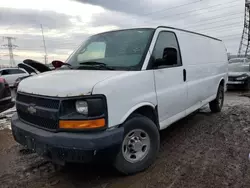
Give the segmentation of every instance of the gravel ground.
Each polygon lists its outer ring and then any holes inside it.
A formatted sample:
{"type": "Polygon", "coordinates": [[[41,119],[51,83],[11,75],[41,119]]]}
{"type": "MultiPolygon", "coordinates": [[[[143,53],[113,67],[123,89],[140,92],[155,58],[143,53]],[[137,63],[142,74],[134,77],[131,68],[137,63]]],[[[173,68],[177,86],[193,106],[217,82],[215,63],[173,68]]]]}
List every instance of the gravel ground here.
{"type": "Polygon", "coordinates": [[[249,159],[250,147],[250,95],[231,92],[226,95],[225,105],[222,112],[218,114],[212,114],[206,107],[194,114],[176,123],[161,133],[161,150],[157,160],[148,170],[134,176],[124,177],[119,174],[108,164],[76,165],[72,165],[66,168],[58,169],[49,162],[26,150],[15,142],[12,137],[11,132],[8,128],[10,114],[13,113],[14,109],[7,113],[4,123],[0,123],[0,140],[0,187],[26,187],[30,188],[51,187],[58,187],[62,188],[67,187],[73,188],[77,187],[112,188],[182,188],[235,187],[233,188],[249,187],[250,183],[250,163],[249,159]]]}

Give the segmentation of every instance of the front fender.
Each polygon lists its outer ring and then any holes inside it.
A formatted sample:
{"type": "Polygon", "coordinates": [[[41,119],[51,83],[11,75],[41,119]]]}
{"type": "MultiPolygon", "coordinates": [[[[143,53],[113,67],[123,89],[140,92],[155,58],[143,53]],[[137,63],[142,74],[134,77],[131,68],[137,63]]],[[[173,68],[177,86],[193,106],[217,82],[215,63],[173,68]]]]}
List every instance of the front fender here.
{"type": "Polygon", "coordinates": [[[119,124],[120,124],[124,123],[129,116],[138,109],[145,106],[149,106],[155,109],[155,105],[153,103],[147,102],[143,102],[141,103],[140,103],[134,106],[128,111],[127,112],[122,118],[123,119],[121,119],[119,124]]]}
{"type": "Polygon", "coordinates": [[[128,72],[121,74],[114,76],[116,77],[109,78],[99,83],[95,86],[93,90],[93,94],[102,94],[106,96],[108,109],[108,126],[111,127],[119,125],[126,120],[127,117],[135,110],[144,105],[155,107],[157,104],[157,99],[155,89],[154,80],[154,76],[153,71],[128,71],[128,72]]]}

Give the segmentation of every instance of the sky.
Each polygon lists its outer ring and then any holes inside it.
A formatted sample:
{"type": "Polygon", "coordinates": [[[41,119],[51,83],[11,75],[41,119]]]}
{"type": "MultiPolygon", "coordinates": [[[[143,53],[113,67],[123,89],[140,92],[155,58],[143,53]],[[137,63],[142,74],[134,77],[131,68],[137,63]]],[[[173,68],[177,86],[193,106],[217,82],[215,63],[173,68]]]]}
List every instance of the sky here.
{"type": "Polygon", "coordinates": [[[155,27],[160,25],[169,26],[185,29],[205,34],[222,39],[229,53],[236,54],[238,50],[243,29],[244,15],[244,4],[245,0],[156,0],[58,0],[0,0],[0,65],[9,65],[8,49],[4,46],[8,41],[3,37],[13,37],[12,43],[16,45],[13,51],[16,64],[23,61],[24,59],[29,58],[44,62],[44,51],[41,24],[43,28],[49,63],[56,59],[64,61],[88,36],[105,31],[128,28],[145,27],[155,27]]]}

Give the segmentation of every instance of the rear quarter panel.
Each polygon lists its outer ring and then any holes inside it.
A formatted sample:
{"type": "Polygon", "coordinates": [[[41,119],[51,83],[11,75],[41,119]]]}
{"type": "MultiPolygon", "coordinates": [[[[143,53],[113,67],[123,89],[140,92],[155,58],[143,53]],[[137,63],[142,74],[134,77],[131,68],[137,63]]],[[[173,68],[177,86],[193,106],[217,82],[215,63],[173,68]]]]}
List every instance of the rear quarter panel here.
{"type": "Polygon", "coordinates": [[[226,49],[223,42],[207,37],[195,34],[182,31],[175,31],[179,41],[182,58],[182,61],[187,73],[188,93],[188,97],[189,107],[195,104],[199,101],[203,101],[216,95],[219,84],[223,78],[227,83],[228,65],[228,61],[226,49]]]}

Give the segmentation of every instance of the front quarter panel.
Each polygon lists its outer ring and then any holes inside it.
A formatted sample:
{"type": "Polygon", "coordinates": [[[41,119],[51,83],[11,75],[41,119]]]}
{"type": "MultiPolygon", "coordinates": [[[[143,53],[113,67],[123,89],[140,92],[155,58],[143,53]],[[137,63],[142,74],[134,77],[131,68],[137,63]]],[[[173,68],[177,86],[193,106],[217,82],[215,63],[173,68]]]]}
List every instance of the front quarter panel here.
{"type": "Polygon", "coordinates": [[[93,89],[93,94],[104,94],[107,99],[108,112],[108,116],[109,127],[111,127],[122,124],[127,118],[131,113],[140,107],[145,105],[155,107],[157,104],[154,82],[154,76],[153,71],[129,71],[114,77],[105,80],[95,85],[93,89]]]}

